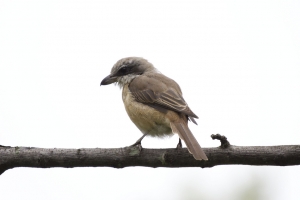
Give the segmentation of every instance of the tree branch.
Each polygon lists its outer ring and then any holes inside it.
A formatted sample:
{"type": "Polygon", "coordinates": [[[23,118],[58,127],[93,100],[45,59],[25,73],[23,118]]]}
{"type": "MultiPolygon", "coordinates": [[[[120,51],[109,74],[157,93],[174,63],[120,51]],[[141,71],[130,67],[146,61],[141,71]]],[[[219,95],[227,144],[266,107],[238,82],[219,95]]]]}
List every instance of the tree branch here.
{"type": "Polygon", "coordinates": [[[132,166],[159,167],[199,167],[203,168],[221,165],[266,165],[279,166],[300,165],[300,145],[268,146],[232,146],[227,140],[226,136],[212,135],[212,138],[221,140],[221,146],[214,148],[203,148],[209,160],[207,161],[196,161],[186,148],[178,149],[142,149],[141,152],[137,146],[130,147],[105,149],[101,148],[62,149],[56,148],[52,149],[25,147],[18,147],[0,146],[0,174],[9,169],[17,167],[29,167],[40,168],[63,167],[67,168],[80,167],[109,167],[120,168],[132,166]]]}

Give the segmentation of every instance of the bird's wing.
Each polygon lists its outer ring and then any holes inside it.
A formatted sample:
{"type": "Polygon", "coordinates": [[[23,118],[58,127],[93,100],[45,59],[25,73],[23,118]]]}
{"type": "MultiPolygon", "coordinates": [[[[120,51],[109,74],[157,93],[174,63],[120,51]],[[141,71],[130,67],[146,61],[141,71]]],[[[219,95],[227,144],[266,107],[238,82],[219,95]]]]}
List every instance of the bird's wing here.
{"type": "MultiPolygon", "coordinates": [[[[153,74],[155,75],[147,76],[143,75],[135,78],[129,85],[129,89],[136,101],[147,104],[157,109],[162,108],[169,109],[177,112],[186,114],[191,118],[199,118],[191,110],[183,98],[180,88],[176,82],[169,78],[161,74],[153,74]]],[[[191,119],[193,122],[195,120],[191,119]]]]}

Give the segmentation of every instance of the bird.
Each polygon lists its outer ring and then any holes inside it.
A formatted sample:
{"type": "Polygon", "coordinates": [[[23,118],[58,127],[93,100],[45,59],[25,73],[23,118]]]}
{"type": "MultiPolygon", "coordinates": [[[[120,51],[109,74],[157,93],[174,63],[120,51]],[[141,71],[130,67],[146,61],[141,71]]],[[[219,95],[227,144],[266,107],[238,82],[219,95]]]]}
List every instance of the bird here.
{"type": "Polygon", "coordinates": [[[209,160],[190,130],[188,126],[188,121],[192,121],[193,123],[197,124],[194,118],[199,118],[189,107],[182,95],[182,92],[180,87],[175,81],[159,72],[152,64],[142,57],[126,57],[117,61],[113,66],[109,75],[107,76],[101,81],[100,85],[108,85],[114,83],[118,85],[122,90],[122,98],[127,114],[131,120],[144,135],[132,145],[141,145],[142,139],[146,136],[161,137],[170,136],[177,133],[179,137],[179,142],[176,148],[182,148],[181,139],[184,141],[189,151],[196,160],[209,160]]]}

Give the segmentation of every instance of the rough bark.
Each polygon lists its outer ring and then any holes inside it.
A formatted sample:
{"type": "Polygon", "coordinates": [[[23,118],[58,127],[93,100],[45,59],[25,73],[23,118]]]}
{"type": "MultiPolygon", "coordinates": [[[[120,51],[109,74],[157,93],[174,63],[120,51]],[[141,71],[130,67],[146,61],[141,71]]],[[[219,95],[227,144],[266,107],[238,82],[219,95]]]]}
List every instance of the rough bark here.
{"type": "Polygon", "coordinates": [[[64,149],[56,148],[52,149],[25,147],[16,147],[0,146],[0,174],[9,169],[17,167],[29,167],[40,168],[63,167],[67,168],[80,167],[109,167],[120,168],[133,166],[156,167],[199,167],[203,168],[221,165],[258,165],[279,166],[300,165],[300,145],[270,146],[234,146],[230,145],[226,138],[222,140],[221,136],[214,139],[219,139],[224,146],[213,148],[203,148],[209,160],[207,161],[196,161],[186,148],[178,149],[144,149],[140,150],[138,146],[119,148],[112,148],[108,149],[98,148],[64,149]]]}

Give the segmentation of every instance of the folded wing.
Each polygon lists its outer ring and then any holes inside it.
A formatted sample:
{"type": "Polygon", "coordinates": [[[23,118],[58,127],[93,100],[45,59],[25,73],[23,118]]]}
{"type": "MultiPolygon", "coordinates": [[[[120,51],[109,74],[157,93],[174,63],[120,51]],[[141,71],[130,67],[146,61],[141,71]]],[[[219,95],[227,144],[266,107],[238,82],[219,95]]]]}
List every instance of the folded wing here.
{"type": "Polygon", "coordinates": [[[155,107],[160,107],[172,110],[176,112],[183,113],[187,115],[194,122],[193,118],[199,118],[191,110],[183,98],[180,88],[176,82],[169,78],[161,74],[156,74],[155,77],[141,76],[137,77],[130,83],[129,88],[134,98],[139,102],[147,104],[151,104],[155,107]],[[164,76],[163,78],[159,78],[158,76],[164,76]]]}

